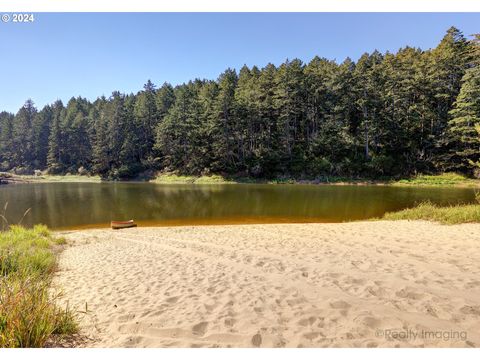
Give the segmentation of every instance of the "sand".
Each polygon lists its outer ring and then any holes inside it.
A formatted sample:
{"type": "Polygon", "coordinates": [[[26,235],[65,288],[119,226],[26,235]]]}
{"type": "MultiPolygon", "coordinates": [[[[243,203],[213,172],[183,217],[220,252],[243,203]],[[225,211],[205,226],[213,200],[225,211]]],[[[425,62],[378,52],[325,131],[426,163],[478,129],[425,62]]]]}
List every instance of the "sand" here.
{"type": "Polygon", "coordinates": [[[88,339],[79,346],[96,347],[458,347],[480,347],[480,225],[471,224],[448,226],[425,222],[380,221],[336,224],[289,224],[138,228],[116,231],[104,229],[75,231],[64,234],[69,243],[61,256],[59,271],[55,279],[55,287],[64,291],[64,301],[79,310],[89,310],[81,316],[81,332],[88,339]]]}

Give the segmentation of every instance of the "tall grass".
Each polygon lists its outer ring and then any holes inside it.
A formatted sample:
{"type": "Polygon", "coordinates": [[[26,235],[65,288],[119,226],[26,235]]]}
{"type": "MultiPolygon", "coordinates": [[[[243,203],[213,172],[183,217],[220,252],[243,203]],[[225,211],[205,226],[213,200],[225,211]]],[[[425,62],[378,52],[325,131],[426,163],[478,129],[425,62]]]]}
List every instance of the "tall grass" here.
{"type": "MultiPolygon", "coordinates": [[[[3,208],[3,214],[0,214],[0,222],[1,224],[0,231],[5,232],[3,231],[9,230],[10,226],[10,224],[7,218],[7,214],[8,202],[6,202],[3,208]]],[[[27,215],[30,212],[31,208],[28,208],[17,223],[17,225],[21,225],[24,219],[27,215]]]]}
{"type": "Polygon", "coordinates": [[[8,231],[0,232],[0,347],[43,347],[52,334],[70,334],[76,332],[77,328],[75,316],[69,309],[63,309],[57,306],[58,295],[52,295],[49,289],[53,273],[56,267],[56,254],[63,240],[54,238],[45,226],[38,225],[31,229],[26,229],[17,225],[10,226],[8,231]]]}

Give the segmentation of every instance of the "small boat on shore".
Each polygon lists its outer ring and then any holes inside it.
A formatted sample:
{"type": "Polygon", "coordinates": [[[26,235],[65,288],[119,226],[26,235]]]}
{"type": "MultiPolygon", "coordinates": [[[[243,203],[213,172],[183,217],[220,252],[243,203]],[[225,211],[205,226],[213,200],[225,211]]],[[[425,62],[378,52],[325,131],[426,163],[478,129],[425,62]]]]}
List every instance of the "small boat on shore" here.
{"type": "Polygon", "coordinates": [[[130,220],[126,221],[111,221],[111,228],[114,229],[121,229],[135,227],[138,225],[133,221],[135,220],[130,220]]]}

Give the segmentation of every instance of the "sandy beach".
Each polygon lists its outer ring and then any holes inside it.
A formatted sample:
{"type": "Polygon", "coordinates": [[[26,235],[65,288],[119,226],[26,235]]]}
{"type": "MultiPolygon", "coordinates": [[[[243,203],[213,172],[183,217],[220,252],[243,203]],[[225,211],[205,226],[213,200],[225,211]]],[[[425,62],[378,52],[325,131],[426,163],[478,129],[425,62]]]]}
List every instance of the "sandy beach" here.
{"type": "Polygon", "coordinates": [[[54,285],[64,293],[63,300],[79,310],[89,309],[87,314],[81,315],[81,332],[88,338],[78,346],[97,347],[424,347],[480,347],[480,224],[471,224],[448,226],[425,222],[379,221],[335,224],[291,224],[137,228],[118,231],[104,229],[63,232],[69,244],[62,254],[54,285]]]}

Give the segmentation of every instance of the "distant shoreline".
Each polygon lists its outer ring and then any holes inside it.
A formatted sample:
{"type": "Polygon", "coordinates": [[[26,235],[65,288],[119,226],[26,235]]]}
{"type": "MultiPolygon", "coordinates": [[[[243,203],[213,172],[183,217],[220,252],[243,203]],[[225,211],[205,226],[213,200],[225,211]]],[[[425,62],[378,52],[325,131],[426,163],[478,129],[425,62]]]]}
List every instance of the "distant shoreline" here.
{"type": "Polygon", "coordinates": [[[32,175],[19,175],[11,173],[5,172],[0,172],[0,185],[7,184],[17,184],[40,183],[68,182],[87,183],[99,183],[103,180],[98,176],[91,176],[69,175],[38,175],[40,176],[32,175]]]}
{"type": "MultiPolygon", "coordinates": [[[[438,175],[418,175],[417,177],[401,179],[376,179],[356,178],[334,177],[324,177],[313,179],[298,179],[285,177],[281,177],[272,179],[243,177],[227,177],[219,175],[198,176],[169,174],[160,174],[152,178],[144,178],[122,179],[117,181],[126,182],[141,182],[159,184],[216,184],[220,185],[229,184],[281,184],[304,185],[326,185],[349,186],[353,185],[362,186],[411,186],[434,187],[447,187],[480,188],[480,179],[471,179],[457,174],[447,173],[438,175]]],[[[103,179],[99,176],[77,175],[18,175],[6,172],[0,172],[0,184],[51,183],[101,183],[116,182],[116,180],[107,180],[103,179]]]]}

